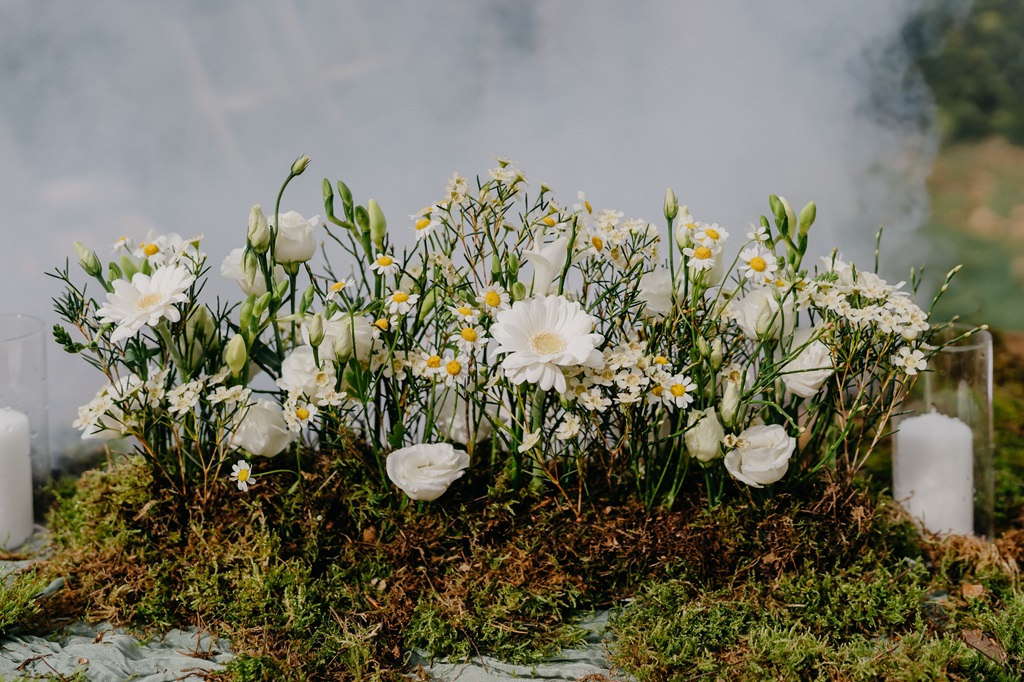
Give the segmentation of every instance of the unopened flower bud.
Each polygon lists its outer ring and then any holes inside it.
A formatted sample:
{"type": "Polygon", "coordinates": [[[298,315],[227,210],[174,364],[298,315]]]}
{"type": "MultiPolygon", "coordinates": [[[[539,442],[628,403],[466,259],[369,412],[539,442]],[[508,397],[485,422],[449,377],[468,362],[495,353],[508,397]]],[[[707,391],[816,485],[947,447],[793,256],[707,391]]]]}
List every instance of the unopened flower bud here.
{"type": "Polygon", "coordinates": [[[379,205],[374,199],[370,199],[367,204],[367,211],[369,215],[369,225],[371,242],[379,249],[383,249],[383,243],[387,228],[385,216],[379,205]]]}
{"type": "Polygon", "coordinates": [[[239,334],[235,334],[225,347],[224,358],[226,364],[233,376],[238,377],[248,362],[248,355],[244,338],[239,334]]]}
{"type": "Polygon", "coordinates": [[[259,268],[258,258],[253,250],[247,250],[243,253],[242,264],[242,269],[246,284],[250,290],[255,288],[258,280],[262,275],[259,268]]]}
{"type": "Polygon", "coordinates": [[[102,266],[95,252],[87,248],[80,241],[75,241],[74,246],[77,252],[79,258],[79,262],[84,271],[90,276],[95,277],[100,275],[102,271],[102,266]]]}
{"type": "Polygon", "coordinates": [[[248,328],[252,319],[256,300],[256,296],[254,294],[250,294],[242,304],[240,310],[239,325],[242,330],[248,328]]]}
{"type": "Polygon", "coordinates": [[[731,428],[734,424],[738,412],[740,396],[740,388],[739,383],[731,381],[726,381],[724,389],[721,410],[722,421],[725,426],[731,428]]]}
{"type": "Polygon", "coordinates": [[[265,254],[269,248],[271,239],[271,234],[267,219],[261,208],[258,204],[251,207],[248,226],[248,239],[253,251],[259,254],[265,254]]]}
{"type": "Polygon", "coordinates": [[[272,297],[271,293],[268,292],[257,298],[253,307],[253,315],[257,320],[262,318],[263,314],[267,309],[272,297]]]}
{"type": "Polygon", "coordinates": [[[723,361],[723,346],[721,338],[715,338],[712,342],[712,348],[709,360],[712,370],[717,372],[721,368],[723,361]]]}
{"type": "MultiPolygon", "coordinates": [[[[120,269],[125,279],[130,280],[140,271],[132,260],[126,256],[122,256],[119,260],[120,269]]],[[[148,263],[148,258],[142,262],[144,263],[148,263]]]]}
{"type": "Polygon", "coordinates": [[[430,289],[423,297],[420,302],[419,321],[423,322],[430,313],[436,304],[437,296],[436,289],[430,289]]]}
{"type": "Polygon", "coordinates": [[[119,266],[113,262],[109,262],[109,269],[108,280],[113,281],[113,280],[122,279],[124,275],[119,266]]]}
{"type": "Polygon", "coordinates": [[[275,290],[273,293],[275,298],[279,300],[283,298],[288,289],[289,283],[287,279],[282,279],[276,286],[275,290]]]}
{"type": "Polygon", "coordinates": [[[787,200],[783,197],[779,196],[779,201],[784,209],[789,230],[792,231],[797,228],[798,224],[796,215],[794,210],[787,200]]]}
{"type": "Polygon", "coordinates": [[[520,301],[525,299],[527,292],[525,284],[521,282],[517,281],[512,286],[510,292],[514,301],[520,301]]]}
{"type": "Polygon", "coordinates": [[[347,217],[351,222],[353,219],[353,196],[349,187],[345,183],[340,180],[337,181],[338,192],[342,199],[343,208],[347,217]]]}
{"type": "Polygon", "coordinates": [[[319,312],[311,317],[307,323],[309,339],[309,344],[315,348],[320,346],[324,338],[324,322],[323,317],[319,312]]]}
{"type": "Polygon", "coordinates": [[[677,217],[679,210],[678,200],[673,190],[670,187],[666,192],[664,207],[664,214],[667,220],[671,222],[677,217]]]}
{"type": "Polygon", "coordinates": [[[814,222],[816,217],[816,206],[813,201],[804,206],[799,215],[799,233],[801,236],[805,236],[814,222]]]}
{"type": "Polygon", "coordinates": [[[706,359],[710,357],[711,352],[711,348],[705,339],[700,335],[698,335],[696,343],[699,354],[700,353],[701,357],[706,359]]]}
{"type": "Polygon", "coordinates": [[[299,312],[304,314],[309,309],[316,291],[314,285],[310,284],[305,291],[300,302],[299,312]]]}
{"type": "Polygon", "coordinates": [[[291,174],[295,176],[299,175],[306,169],[310,162],[309,156],[304,154],[296,159],[293,163],[291,169],[291,174]]]}

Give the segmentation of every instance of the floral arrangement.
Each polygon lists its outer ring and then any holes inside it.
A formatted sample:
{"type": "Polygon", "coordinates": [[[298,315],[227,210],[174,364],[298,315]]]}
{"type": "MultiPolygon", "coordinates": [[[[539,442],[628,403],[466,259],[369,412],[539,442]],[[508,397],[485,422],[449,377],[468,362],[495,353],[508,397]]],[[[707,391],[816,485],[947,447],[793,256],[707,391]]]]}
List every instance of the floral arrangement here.
{"type": "Polygon", "coordinates": [[[88,438],[133,438],[161,481],[178,492],[206,497],[230,479],[242,491],[271,473],[301,477],[302,456],[312,448],[360,456],[382,488],[392,483],[413,500],[435,500],[468,471],[514,488],[548,489],[581,506],[593,485],[628,486],[647,504],[672,504],[692,475],[702,477],[713,502],[735,482],[742,490],[786,485],[832,466],[855,472],[883,436],[909,379],[924,368],[930,352],[928,316],[903,288],[833,256],[808,267],[804,259],[817,208],[810,202],[798,214],[783,197],[770,196],[770,211],[740,237],[718,224],[700,222],[668,191],[664,205],[665,230],[613,210],[596,211],[582,192],[572,207],[558,202],[546,184],[534,189],[507,159],[475,182],[454,173],[441,200],[410,217],[407,227],[391,229],[374,199],[358,206],[345,183],[323,180],[325,222],[280,210],[285,189],[310,163],[303,156],[294,163],[270,215],[252,207],[245,244],[224,258],[219,273],[237,281],[245,300],[211,306],[200,301],[209,268],[199,237],[149,236],[143,243],[121,238],[106,269],[94,251],[76,243],[81,267],[103,288],[100,300],[72,282],[67,266],[54,274],[65,286],[55,308],[73,329],[54,326],[55,339],[69,352],[81,354],[107,378],[94,399],[80,409],[75,425],[88,438]],[[349,271],[334,270],[329,260],[336,251],[350,258],[349,271]],[[320,245],[326,262],[313,265],[320,245]]]}

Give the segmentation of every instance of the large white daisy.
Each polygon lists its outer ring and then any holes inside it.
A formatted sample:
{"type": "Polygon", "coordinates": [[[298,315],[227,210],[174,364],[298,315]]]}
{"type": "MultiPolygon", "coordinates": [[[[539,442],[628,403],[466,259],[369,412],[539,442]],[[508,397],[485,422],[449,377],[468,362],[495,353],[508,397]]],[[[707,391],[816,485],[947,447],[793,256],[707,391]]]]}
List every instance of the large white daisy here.
{"type": "Polygon", "coordinates": [[[180,314],[175,305],[189,300],[186,292],[196,278],[183,266],[168,266],[156,270],[151,276],[140,273],[135,274],[130,283],[121,279],[113,281],[114,291],[107,294],[107,303],[96,312],[102,322],[119,324],[110,337],[113,343],[135,335],[145,326],[154,326],[163,317],[174,323],[180,319],[180,314]]]}
{"type": "Polygon", "coordinates": [[[499,344],[495,354],[507,354],[502,363],[507,378],[515,384],[527,382],[539,385],[544,391],[554,387],[560,393],[566,392],[566,383],[562,369],[575,366],[602,367],[603,355],[597,348],[604,340],[603,335],[593,333],[594,319],[584,311],[578,302],[571,302],[562,296],[539,296],[515,302],[510,309],[499,312],[490,330],[491,335],[499,344]]]}

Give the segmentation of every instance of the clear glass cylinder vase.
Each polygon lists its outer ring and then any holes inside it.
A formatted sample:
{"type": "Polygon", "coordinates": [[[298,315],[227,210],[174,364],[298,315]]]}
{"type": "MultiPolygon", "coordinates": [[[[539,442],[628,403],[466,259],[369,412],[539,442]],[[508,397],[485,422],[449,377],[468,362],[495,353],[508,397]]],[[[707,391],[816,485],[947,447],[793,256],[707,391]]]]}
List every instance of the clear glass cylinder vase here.
{"type": "Polygon", "coordinates": [[[952,325],[934,334],[934,344],[950,343],[931,357],[927,370],[919,375],[900,408],[901,416],[896,420],[893,453],[893,496],[927,532],[942,534],[951,533],[994,537],[994,491],[992,382],[993,378],[992,337],[986,330],[969,333],[972,328],[962,325],[952,325]]]}
{"type": "MultiPolygon", "coordinates": [[[[48,508],[52,470],[48,436],[48,396],[46,370],[46,327],[42,320],[30,316],[13,314],[0,314],[0,456],[6,465],[9,459],[13,469],[3,475],[8,479],[0,482],[11,489],[3,491],[13,498],[5,507],[17,507],[20,496],[20,483],[14,482],[20,475],[21,448],[24,440],[28,440],[31,494],[35,520],[42,520],[48,508]]],[[[20,512],[1,509],[8,519],[20,512]]]]}

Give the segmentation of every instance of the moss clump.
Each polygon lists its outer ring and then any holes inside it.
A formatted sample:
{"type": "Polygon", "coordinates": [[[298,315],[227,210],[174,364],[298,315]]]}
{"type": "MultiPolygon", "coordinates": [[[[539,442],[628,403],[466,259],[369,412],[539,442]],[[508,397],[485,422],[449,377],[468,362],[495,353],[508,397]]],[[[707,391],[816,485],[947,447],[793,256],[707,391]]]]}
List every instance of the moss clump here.
{"type": "Polygon", "coordinates": [[[6,633],[35,619],[38,612],[36,597],[46,584],[34,569],[0,578],[0,634],[6,633]]]}

